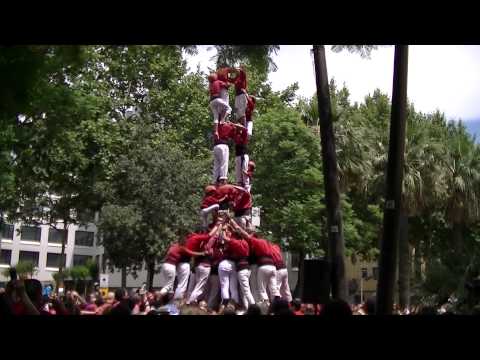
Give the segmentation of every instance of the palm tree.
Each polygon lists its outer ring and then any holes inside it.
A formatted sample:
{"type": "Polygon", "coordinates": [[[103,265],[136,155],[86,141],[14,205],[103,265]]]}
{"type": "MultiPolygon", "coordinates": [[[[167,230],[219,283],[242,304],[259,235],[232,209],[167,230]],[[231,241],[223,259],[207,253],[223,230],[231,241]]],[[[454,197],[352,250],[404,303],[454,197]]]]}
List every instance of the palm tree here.
{"type": "Polygon", "coordinates": [[[269,71],[276,71],[277,67],[272,58],[272,55],[277,53],[280,47],[279,45],[215,45],[215,49],[218,51],[215,57],[218,67],[229,66],[234,66],[239,64],[239,62],[246,62],[262,74],[268,74],[269,71]]]}
{"type": "Polygon", "coordinates": [[[480,150],[473,142],[470,137],[466,132],[462,124],[455,126],[453,125],[449,127],[450,137],[447,148],[445,180],[446,189],[446,216],[452,227],[452,245],[459,255],[463,253],[463,233],[465,225],[473,222],[479,219],[480,215],[480,201],[479,197],[480,181],[480,150]]]}
{"type": "Polygon", "coordinates": [[[398,282],[399,298],[399,304],[402,309],[409,307],[410,303],[411,254],[411,248],[408,233],[408,218],[418,216],[437,205],[442,184],[439,180],[442,172],[441,168],[442,146],[432,134],[432,124],[422,115],[416,113],[411,105],[407,122],[407,134],[405,148],[404,173],[402,185],[401,222],[399,241],[398,282]]]}
{"type": "MultiPolygon", "coordinates": [[[[340,189],[338,176],[337,157],[335,147],[335,140],[333,128],[333,121],[332,110],[324,45],[313,45],[313,54],[314,58],[318,105],[320,124],[320,133],[322,153],[325,188],[325,195],[327,207],[327,225],[329,241],[329,256],[332,268],[332,297],[338,299],[347,300],[347,288],[344,259],[345,257],[345,246],[343,234],[342,214],[340,206],[340,189]]],[[[351,45],[338,45],[333,47],[337,52],[345,49],[351,52],[360,52],[361,55],[369,54],[375,46],[351,45]]]]}
{"type": "Polygon", "coordinates": [[[391,314],[393,307],[393,302],[397,248],[400,224],[401,202],[405,140],[405,132],[407,101],[408,55],[408,46],[398,44],[395,48],[391,119],[388,162],[386,176],[386,198],[383,226],[383,233],[379,263],[379,277],[377,287],[377,303],[376,310],[378,314],[391,314]]]}

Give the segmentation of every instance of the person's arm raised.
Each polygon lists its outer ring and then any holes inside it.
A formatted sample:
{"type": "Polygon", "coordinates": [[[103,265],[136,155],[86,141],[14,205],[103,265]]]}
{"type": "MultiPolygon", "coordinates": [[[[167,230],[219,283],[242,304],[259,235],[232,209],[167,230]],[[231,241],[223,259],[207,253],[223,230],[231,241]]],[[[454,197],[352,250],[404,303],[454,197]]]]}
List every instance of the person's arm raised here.
{"type": "Polygon", "coordinates": [[[25,308],[26,314],[27,315],[40,315],[40,313],[36,307],[34,305],[26,292],[24,280],[22,279],[17,279],[19,280],[15,280],[14,289],[15,287],[15,292],[17,293],[21,300],[25,308]]]}
{"type": "Polygon", "coordinates": [[[250,237],[250,235],[243,229],[232,219],[230,219],[230,223],[233,228],[245,239],[249,239],[250,237]]]}

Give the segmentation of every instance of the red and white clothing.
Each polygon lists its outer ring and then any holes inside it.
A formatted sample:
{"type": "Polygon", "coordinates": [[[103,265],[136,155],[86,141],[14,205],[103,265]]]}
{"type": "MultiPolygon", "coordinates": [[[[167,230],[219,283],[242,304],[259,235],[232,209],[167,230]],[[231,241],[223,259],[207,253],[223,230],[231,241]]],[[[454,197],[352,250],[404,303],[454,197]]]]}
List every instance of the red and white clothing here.
{"type": "Polygon", "coordinates": [[[235,132],[233,139],[235,144],[235,156],[236,154],[235,163],[235,167],[236,181],[237,185],[247,188],[249,185],[249,178],[245,174],[248,169],[249,158],[247,146],[248,146],[248,138],[247,129],[245,128],[236,127],[235,132]]]}
{"type": "Polygon", "coordinates": [[[247,241],[240,239],[238,239],[233,236],[227,244],[226,253],[226,257],[235,261],[237,273],[238,283],[244,309],[248,309],[249,305],[256,304],[252,294],[249,281],[250,277],[249,259],[250,251],[247,241]]]}
{"type": "MultiPolygon", "coordinates": [[[[217,70],[217,76],[218,80],[228,83],[229,81],[228,75],[231,71],[232,69],[228,67],[224,67],[226,68],[221,68],[217,70]]],[[[228,88],[223,86],[220,92],[220,96],[227,104],[229,103],[228,88]]]]}
{"type": "Polygon", "coordinates": [[[219,263],[218,272],[222,302],[231,299],[233,299],[237,303],[239,303],[238,286],[238,279],[237,274],[236,265],[234,261],[229,259],[224,259],[219,263]]]}
{"type": "Polygon", "coordinates": [[[288,278],[288,272],[287,267],[284,261],[280,247],[276,244],[271,244],[272,248],[272,256],[276,267],[277,273],[277,284],[279,291],[281,297],[289,302],[293,301],[289,285],[288,278]]]}
{"type": "Polygon", "coordinates": [[[254,165],[250,163],[250,160],[247,169],[247,173],[246,178],[248,178],[248,185],[244,187],[250,194],[251,192],[252,182],[254,170],[255,169],[254,165]]]}
{"type": "Polygon", "coordinates": [[[209,278],[207,283],[208,291],[207,303],[209,308],[212,309],[216,309],[219,303],[220,293],[220,283],[218,273],[218,267],[223,258],[223,252],[219,247],[213,248],[213,253],[211,259],[211,270],[209,278]]]}
{"type": "Polygon", "coordinates": [[[226,196],[228,201],[232,202],[232,207],[235,212],[244,212],[247,210],[251,209],[252,205],[252,197],[244,188],[230,184],[226,184],[221,186],[217,187],[217,192],[222,198],[226,196]]]}
{"type": "Polygon", "coordinates": [[[213,192],[206,195],[202,200],[200,213],[202,221],[203,228],[207,228],[208,224],[208,215],[213,212],[217,211],[219,208],[219,199],[216,193],[216,191],[213,191],[213,192]]]}
{"type": "Polygon", "coordinates": [[[235,102],[236,116],[237,120],[245,116],[246,111],[247,107],[247,80],[246,73],[243,69],[239,69],[237,77],[232,81],[235,86],[235,95],[236,93],[235,102]]]}
{"type": "Polygon", "coordinates": [[[280,296],[276,280],[276,269],[274,261],[272,257],[272,252],[270,243],[267,240],[258,238],[254,236],[251,236],[246,239],[249,244],[251,253],[256,259],[258,267],[257,273],[258,289],[260,297],[262,301],[268,301],[269,299],[267,291],[267,287],[272,298],[278,296],[280,296]]]}
{"type": "Polygon", "coordinates": [[[177,265],[185,261],[189,257],[184,247],[177,243],[173,243],[169,248],[160,272],[160,282],[161,288],[160,292],[163,294],[173,291],[174,281],[175,281],[177,265]]]}
{"type": "Polygon", "coordinates": [[[229,148],[228,143],[232,138],[234,133],[234,126],[229,123],[219,123],[217,131],[218,133],[218,137],[215,136],[214,141],[214,147],[213,151],[214,155],[213,182],[216,183],[219,177],[228,177],[229,148]]]}
{"type": "Polygon", "coordinates": [[[252,136],[253,130],[253,112],[255,108],[255,102],[251,96],[247,96],[247,106],[245,114],[246,118],[247,126],[247,132],[249,137],[252,136]]]}
{"type": "Polygon", "coordinates": [[[228,102],[228,89],[229,85],[228,82],[223,81],[219,80],[211,81],[209,85],[210,101],[210,107],[212,111],[214,118],[214,123],[217,123],[223,120],[225,116],[231,113],[231,108],[228,102]]]}
{"type": "MultiPolygon", "coordinates": [[[[204,293],[209,274],[210,274],[210,260],[208,256],[200,256],[195,259],[195,271],[193,280],[195,284],[188,299],[187,303],[195,302],[204,293]]],[[[205,245],[210,238],[210,234],[191,234],[186,241],[185,246],[192,251],[199,252],[203,251],[205,245]]]]}

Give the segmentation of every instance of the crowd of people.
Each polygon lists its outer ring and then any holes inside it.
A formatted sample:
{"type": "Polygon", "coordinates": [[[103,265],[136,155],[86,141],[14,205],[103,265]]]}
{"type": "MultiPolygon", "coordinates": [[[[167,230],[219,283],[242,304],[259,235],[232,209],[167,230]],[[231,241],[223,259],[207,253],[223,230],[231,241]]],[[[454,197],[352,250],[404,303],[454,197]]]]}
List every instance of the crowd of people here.
{"type": "MultiPolygon", "coordinates": [[[[9,281],[6,288],[0,288],[0,318],[16,315],[51,315],[61,316],[70,315],[110,316],[121,315],[125,316],[138,315],[160,316],[175,315],[278,315],[301,316],[313,315],[336,318],[355,315],[375,315],[375,297],[369,298],[364,304],[352,305],[340,300],[334,300],[324,304],[304,304],[298,298],[289,302],[280,298],[275,299],[269,304],[265,303],[251,304],[246,312],[239,311],[234,302],[229,302],[221,311],[210,309],[204,299],[198,303],[187,304],[183,301],[174,299],[174,292],[168,292],[165,297],[159,290],[146,291],[144,285],[140,288],[130,292],[125,289],[118,289],[103,296],[97,286],[84,297],[75,291],[68,291],[63,295],[58,295],[53,292],[46,294],[39,280],[33,279],[18,279],[9,281]]],[[[411,311],[401,311],[396,307],[393,315],[428,315],[453,314],[453,312],[447,311],[430,306],[412,307],[411,311]]]]}

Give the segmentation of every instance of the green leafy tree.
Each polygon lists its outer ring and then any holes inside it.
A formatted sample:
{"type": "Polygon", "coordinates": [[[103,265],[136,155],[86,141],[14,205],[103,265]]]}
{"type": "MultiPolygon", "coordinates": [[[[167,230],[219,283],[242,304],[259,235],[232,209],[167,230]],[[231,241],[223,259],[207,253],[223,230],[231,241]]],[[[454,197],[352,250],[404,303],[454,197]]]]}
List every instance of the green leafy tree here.
{"type": "Polygon", "coordinates": [[[106,192],[107,205],[103,208],[99,228],[103,238],[102,240],[109,258],[115,266],[128,266],[132,263],[146,262],[149,272],[150,283],[152,282],[155,263],[171,243],[199,224],[198,212],[203,184],[208,183],[207,164],[197,159],[190,159],[188,154],[179,146],[169,141],[166,134],[155,132],[155,128],[147,123],[138,122],[134,127],[128,150],[118,158],[112,177],[105,188],[106,192]],[[120,230],[114,229],[117,221],[123,235],[119,236],[120,230]],[[130,261],[125,252],[131,253],[134,257],[130,261]],[[121,216],[115,215],[119,211],[126,212],[121,216]],[[130,219],[126,219],[128,213],[130,219]]]}

